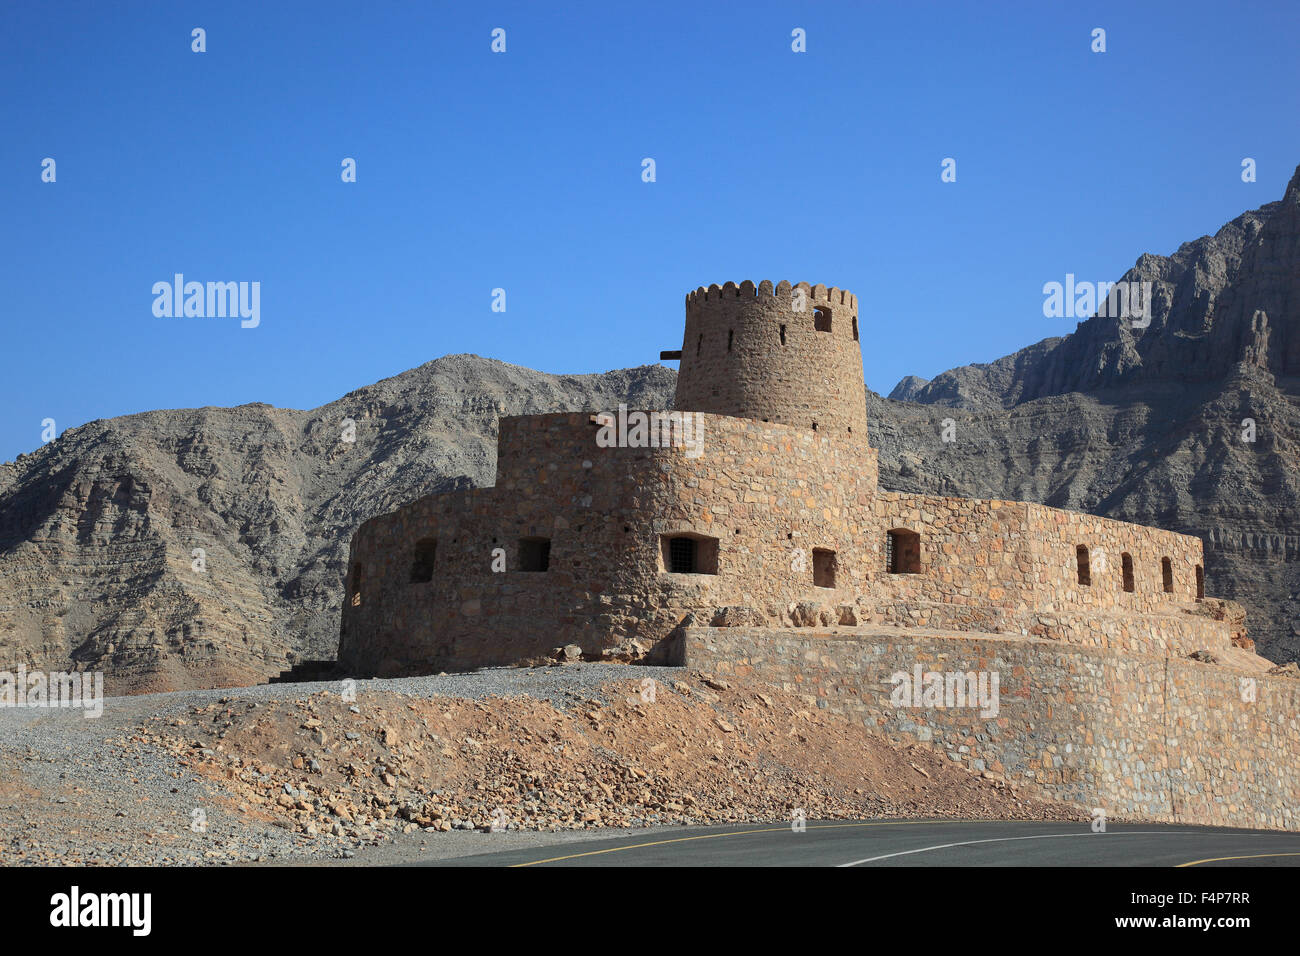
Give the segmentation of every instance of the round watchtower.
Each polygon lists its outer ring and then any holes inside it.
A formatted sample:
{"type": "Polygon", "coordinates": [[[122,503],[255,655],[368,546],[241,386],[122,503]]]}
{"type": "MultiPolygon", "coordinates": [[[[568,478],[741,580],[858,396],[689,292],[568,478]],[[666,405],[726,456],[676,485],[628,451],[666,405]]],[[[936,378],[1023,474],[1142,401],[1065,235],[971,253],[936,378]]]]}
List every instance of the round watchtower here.
{"type": "Polygon", "coordinates": [[[675,402],[677,410],[704,412],[772,422],[846,435],[866,443],[865,393],[859,339],[856,297],[847,291],[819,285],[761,282],[757,287],[748,279],[738,286],[731,282],[687,294],[685,331],[675,402]]]}

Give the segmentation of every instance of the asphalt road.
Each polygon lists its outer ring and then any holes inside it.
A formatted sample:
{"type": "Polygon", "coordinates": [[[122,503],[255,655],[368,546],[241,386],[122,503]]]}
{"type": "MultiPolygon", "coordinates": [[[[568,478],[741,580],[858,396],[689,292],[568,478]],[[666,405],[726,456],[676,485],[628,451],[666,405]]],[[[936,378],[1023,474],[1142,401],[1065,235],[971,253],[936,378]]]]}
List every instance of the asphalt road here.
{"type": "Polygon", "coordinates": [[[790,824],[647,830],[642,834],[476,854],[418,864],[441,866],[977,866],[1300,866],[1300,834],[1157,824],[1110,825],[1105,833],[1093,833],[1087,824],[980,821],[808,821],[805,832],[794,832],[790,824]]]}

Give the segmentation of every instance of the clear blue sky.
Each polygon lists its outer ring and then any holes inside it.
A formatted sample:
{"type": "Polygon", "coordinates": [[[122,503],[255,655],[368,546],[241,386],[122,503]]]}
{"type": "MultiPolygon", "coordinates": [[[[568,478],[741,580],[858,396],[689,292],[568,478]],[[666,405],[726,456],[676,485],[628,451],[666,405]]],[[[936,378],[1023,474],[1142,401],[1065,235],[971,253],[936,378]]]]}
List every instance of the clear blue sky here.
{"type": "Polygon", "coordinates": [[[1042,283],[1065,278],[1117,279],[1143,251],[1164,253],[1279,195],[1300,158],[1297,3],[722,3],[686,3],[5,3],[0,16],[0,292],[5,313],[0,358],[0,461],[38,447],[44,417],[62,430],[94,419],[150,409],[257,402],[307,409],[446,353],[472,352],[555,373],[596,372],[657,361],[659,349],[680,347],[685,292],[713,282],[786,278],[844,286],[859,294],[867,385],[886,393],[900,377],[994,358],[1076,324],[1042,317],[1042,283]],[[156,319],[151,287],[179,272],[194,280],[261,282],[261,327],[243,330],[236,319],[156,319]],[[340,182],[342,158],[357,159],[358,182],[340,182]],[[1092,28],[1107,29],[1107,53],[1090,52],[1092,28]],[[191,53],[191,28],[207,30],[207,53],[191,53]],[[957,183],[939,181],[944,157],[957,159],[957,183]],[[489,51],[493,27],[507,30],[504,56],[489,51]],[[806,29],[808,53],[790,51],[793,28],[806,29]],[[657,160],[657,183],[641,182],[642,158],[657,160]],[[43,158],[57,160],[57,183],[41,183],[43,158]],[[1258,182],[1241,182],[1240,162],[1257,160],[1258,182]],[[507,312],[490,311],[494,287],[506,288],[507,312]]]}

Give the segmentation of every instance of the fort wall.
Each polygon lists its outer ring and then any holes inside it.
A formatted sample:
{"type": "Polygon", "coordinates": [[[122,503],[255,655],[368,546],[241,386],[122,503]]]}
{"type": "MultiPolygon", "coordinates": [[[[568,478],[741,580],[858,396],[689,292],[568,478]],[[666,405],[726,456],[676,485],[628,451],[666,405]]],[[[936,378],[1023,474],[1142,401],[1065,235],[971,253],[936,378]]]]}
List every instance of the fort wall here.
{"type": "Polygon", "coordinates": [[[357,672],[392,674],[535,662],[549,657],[557,645],[578,644],[588,658],[652,655],[691,613],[711,620],[718,608],[740,606],[779,618],[792,603],[815,602],[834,609],[853,604],[869,583],[870,501],[876,485],[876,452],[863,444],[792,427],[713,415],[700,415],[702,454],[693,458],[684,447],[598,447],[599,425],[591,414],[560,414],[502,419],[496,487],[429,497],[363,524],[352,541],[339,660],[357,672]],[[666,540],[677,536],[695,541],[702,567],[691,573],[672,572],[666,540]],[[547,570],[526,571],[521,550],[527,539],[547,542],[547,570]],[[433,552],[429,580],[412,573],[422,554],[433,552]],[[494,549],[504,550],[505,571],[492,571],[494,549]]]}
{"type": "MultiPolygon", "coordinates": [[[[750,675],[805,698],[809,706],[850,717],[899,744],[923,744],[971,770],[1014,782],[1049,798],[1079,805],[1082,820],[1099,807],[1112,819],[1136,818],[1211,825],[1300,829],[1300,682],[1169,657],[1127,655],[1033,638],[878,628],[835,631],[692,627],[684,635],[685,663],[717,675],[750,675]],[[913,673],[918,663],[926,671],[999,673],[998,715],[982,716],[979,708],[896,707],[891,699],[893,673],[913,673]]],[[[1223,624],[1189,618],[1208,633],[1223,624]]]]}
{"type": "Polygon", "coordinates": [[[394,674],[537,662],[550,658],[557,646],[576,644],[588,658],[672,659],[679,627],[722,619],[754,625],[821,626],[875,622],[1028,635],[1126,652],[1186,655],[1198,650],[1223,651],[1232,644],[1227,628],[1202,628],[1183,610],[1196,599],[1188,570],[1201,562],[1199,539],[1028,504],[877,492],[877,452],[847,435],[699,413],[687,421],[686,444],[657,447],[602,447],[596,439],[607,419],[590,413],[507,417],[501,421],[496,487],[431,496],[362,525],[352,544],[339,659],[358,672],[394,674]],[[686,574],[672,571],[668,541],[676,536],[693,540],[702,565],[686,574]],[[893,574],[885,551],[897,534],[912,535],[915,567],[893,574]],[[1123,574],[1101,574],[1104,553],[1132,555],[1134,592],[1125,592],[1123,574]],[[1090,586],[1079,586],[1076,549],[1082,543],[1094,557],[1090,586]],[[1166,555],[1178,570],[1167,593],[1156,571],[1166,555]],[[546,548],[546,570],[527,568],[526,549],[546,548]]]}
{"type": "Polygon", "coordinates": [[[700,289],[689,295],[675,409],[666,434],[625,409],[501,419],[495,487],[427,497],[363,524],[352,540],[340,637],[339,663],[355,675],[388,676],[547,662],[565,645],[587,658],[687,664],[721,674],[756,675],[895,739],[934,747],[976,772],[1002,777],[1046,796],[1113,815],[1221,825],[1299,828],[1300,682],[1231,669],[1266,664],[1247,653],[1240,607],[1204,597],[1203,548],[1198,538],[1033,504],[881,492],[875,451],[868,446],[856,298],[841,288],[749,282],[700,289]],[[895,707],[891,674],[922,670],[1000,675],[998,713],[963,707],[895,707]]]}
{"type": "Polygon", "coordinates": [[[871,602],[881,621],[905,625],[1021,634],[1125,652],[1185,655],[1197,650],[1226,650],[1230,645],[1229,632],[1218,628],[1211,643],[1178,616],[1198,599],[1197,574],[1204,560],[1200,538],[1022,502],[917,495],[880,491],[874,501],[877,527],[872,546],[879,552],[891,531],[904,530],[918,535],[920,559],[915,573],[886,574],[882,557],[871,602]]]}

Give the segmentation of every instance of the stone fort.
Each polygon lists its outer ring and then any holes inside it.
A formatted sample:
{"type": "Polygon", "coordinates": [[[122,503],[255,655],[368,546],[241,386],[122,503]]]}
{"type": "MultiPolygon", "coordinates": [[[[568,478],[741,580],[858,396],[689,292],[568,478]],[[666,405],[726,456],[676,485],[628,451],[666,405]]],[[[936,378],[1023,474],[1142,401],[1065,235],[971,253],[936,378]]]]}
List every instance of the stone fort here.
{"type": "Polygon", "coordinates": [[[1030,503],[906,494],[878,488],[877,452],[869,446],[857,299],[844,289],[745,280],[687,294],[682,348],[660,354],[681,361],[673,412],[664,428],[625,428],[637,415],[625,409],[501,418],[495,486],[429,496],[365,522],[352,538],[339,645],[339,665],[357,676],[391,676],[550,662],[560,656],[680,664],[767,680],[805,696],[811,705],[862,720],[892,739],[941,749],[974,771],[1028,785],[1051,797],[1154,819],[1290,828],[1300,789],[1297,681],[1267,674],[1270,663],[1252,654],[1239,606],[1205,597],[1202,542],[1195,537],[1030,503]],[[889,705],[890,675],[919,665],[936,671],[998,670],[1004,704],[996,721],[959,709],[910,710],[889,705]]]}

